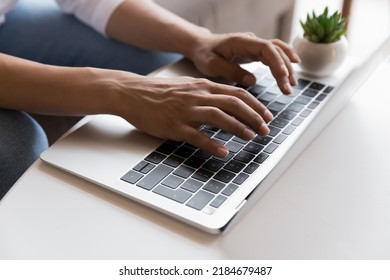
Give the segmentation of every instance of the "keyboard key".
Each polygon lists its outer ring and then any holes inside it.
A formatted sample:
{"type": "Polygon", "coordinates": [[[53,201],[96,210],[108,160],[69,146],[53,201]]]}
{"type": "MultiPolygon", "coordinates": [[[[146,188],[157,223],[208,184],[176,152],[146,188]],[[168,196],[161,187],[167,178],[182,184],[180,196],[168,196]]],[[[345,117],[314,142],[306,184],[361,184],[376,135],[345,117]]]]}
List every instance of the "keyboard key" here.
{"type": "Polygon", "coordinates": [[[245,172],[249,174],[252,174],[259,166],[260,165],[254,162],[252,162],[244,169],[244,173],[245,172]]]}
{"type": "Polygon", "coordinates": [[[165,165],[159,165],[155,168],[148,174],[136,184],[138,186],[145,189],[150,190],[154,187],[163,179],[170,173],[173,171],[173,168],[169,167],[165,165]]]}
{"type": "Polygon", "coordinates": [[[269,156],[269,155],[265,153],[261,153],[261,154],[257,156],[254,160],[256,162],[260,164],[262,164],[269,156]]]}
{"type": "Polygon", "coordinates": [[[249,141],[247,141],[235,136],[232,140],[239,143],[244,144],[245,144],[249,141]]]}
{"type": "Polygon", "coordinates": [[[183,178],[188,178],[195,170],[192,168],[182,165],[183,166],[180,166],[175,170],[173,174],[183,178]]]}
{"type": "Polygon", "coordinates": [[[226,197],[222,195],[218,195],[210,204],[210,206],[217,208],[219,208],[223,203],[224,202],[226,201],[227,197],[226,197]]]}
{"type": "Polygon", "coordinates": [[[185,146],[180,146],[174,153],[175,155],[185,158],[187,158],[195,152],[195,149],[185,146]]]}
{"type": "Polygon", "coordinates": [[[165,143],[176,146],[177,147],[182,145],[183,143],[184,142],[180,142],[172,140],[169,140],[165,141],[165,143]]]}
{"type": "Polygon", "coordinates": [[[279,85],[275,85],[271,87],[267,90],[269,93],[277,94],[278,95],[282,94],[282,93],[279,87],[277,86],[279,85]]]}
{"type": "Polygon", "coordinates": [[[184,160],[184,159],[174,155],[172,155],[167,158],[167,159],[163,161],[163,163],[172,167],[176,167],[180,165],[184,160]]]}
{"type": "Polygon", "coordinates": [[[276,115],[275,112],[279,112],[283,110],[286,105],[283,103],[281,103],[276,101],[272,103],[267,106],[267,107],[272,113],[273,111],[275,116],[276,115]]]}
{"type": "Polygon", "coordinates": [[[267,77],[267,76],[265,77],[256,83],[267,88],[271,86],[275,83],[275,79],[272,77],[267,77]]]}
{"type": "Polygon", "coordinates": [[[234,190],[235,192],[238,188],[238,186],[234,184],[230,183],[232,184],[227,185],[223,191],[222,192],[223,195],[229,196],[234,193],[234,190]]]}
{"type": "Polygon", "coordinates": [[[177,146],[170,144],[166,142],[165,142],[157,148],[156,151],[166,155],[168,155],[175,151],[177,147],[177,146]]]}
{"type": "Polygon", "coordinates": [[[318,93],[318,91],[317,90],[309,89],[311,88],[307,89],[302,93],[302,96],[306,96],[311,98],[315,97],[318,93]]]}
{"type": "Polygon", "coordinates": [[[197,150],[197,147],[193,145],[186,142],[183,144],[183,145],[187,147],[189,147],[195,150],[197,150]]]}
{"type": "Polygon", "coordinates": [[[195,156],[192,156],[183,163],[185,164],[196,169],[198,168],[205,163],[206,160],[195,156]]]}
{"type": "Polygon", "coordinates": [[[182,184],[180,188],[191,192],[194,193],[201,187],[203,186],[203,183],[200,182],[196,180],[189,178],[182,184]]]}
{"type": "Polygon", "coordinates": [[[236,185],[241,185],[249,176],[249,175],[244,173],[240,173],[234,180],[233,183],[238,184],[236,185]]]}
{"type": "MultiPolygon", "coordinates": [[[[272,141],[272,137],[266,136],[265,137],[259,136],[257,135],[252,141],[262,145],[264,146],[266,145],[272,141]]],[[[248,143],[247,147],[249,145],[248,143]]]]}
{"type": "Polygon", "coordinates": [[[326,94],[322,94],[320,95],[315,99],[318,101],[322,101],[328,96],[326,94]]]}
{"type": "Polygon", "coordinates": [[[245,164],[241,162],[235,160],[231,160],[226,164],[224,168],[227,170],[237,173],[239,173],[244,167],[245,169],[245,164]]]}
{"type": "Polygon", "coordinates": [[[205,169],[202,168],[198,170],[192,175],[192,178],[194,178],[203,182],[205,182],[209,180],[214,174],[214,173],[205,169]]]}
{"type": "Polygon", "coordinates": [[[271,92],[266,92],[262,94],[257,98],[260,102],[264,103],[268,103],[267,104],[273,101],[278,95],[279,94],[269,93],[271,92]]]}
{"type": "Polygon", "coordinates": [[[195,194],[186,204],[188,206],[197,210],[200,210],[204,208],[215,196],[212,194],[208,192],[201,190],[195,194]]]}
{"type": "Polygon", "coordinates": [[[195,153],[194,155],[201,158],[205,159],[209,159],[212,155],[202,150],[198,149],[195,153]]]}
{"type": "Polygon", "coordinates": [[[214,177],[214,178],[225,183],[229,183],[236,175],[236,174],[231,172],[224,169],[221,169],[214,177]]]}
{"type": "Polygon", "coordinates": [[[311,114],[312,110],[308,109],[306,109],[299,115],[304,118],[305,118],[311,114]]]}
{"type": "Polygon", "coordinates": [[[164,160],[166,157],[166,156],[160,153],[156,152],[152,152],[152,153],[148,155],[145,159],[145,160],[155,164],[157,164],[164,160]]]}
{"type": "Polygon", "coordinates": [[[249,163],[255,156],[254,154],[243,151],[239,152],[234,158],[234,159],[245,163],[249,163]]]}
{"type": "Polygon", "coordinates": [[[162,182],[162,184],[173,189],[176,189],[184,180],[180,178],[173,175],[169,175],[169,176],[165,178],[162,182]]]}
{"type": "MultiPolygon", "coordinates": [[[[259,144],[252,142],[250,142],[245,146],[244,151],[245,151],[256,154],[260,153],[261,151],[264,147],[263,145],[259,145],[259,144]]],[[[265,138],[262,137],[259,137],[258,141],[260,141],[265,138]]],[[[273,138],[267,137],[271,139],[273,138]]],[[[254,141],[257,139],[252,140],[254,141]]]]}
{"type": "Polygon", "coordinates": [[[310,88],[320,91],[323,87],[324,89],[325,85],[320,83],[317,83],[313,82],[310,86],[309,88],[310,88]]]}
{"type": "Polygon", "coordinates": [[[234,155],[234,153],[230,152],[229,152],[228,156],[224,157],[225,158],[217,157],[212,157],[215,159],[219,160],[223,162],[228,162],[234,155]]]}
{"type": "Polygon", "coordinates": [[[136,165],[133,169],[133,170],[137,171],[141,171],[145,166],[149,164],[149,163],[145,161],[142,161],[136,165]]]}
{"type": "Polygon", "coordinates": [[[280,96],[276,99],[277,102],[282,103],[286,105],[290,103],[291,103],[291,102],[293,99],[294,98],[289,95],[284,95],[284,94],[280,96]]]}
{"type": "Polygon", "coordinates": [[[295,118],[291,124],[295,126],[299,126],[304,120],[304,118],[300,117],[296,117],[298,118],[295,118]]]}
{"type": "Polygon", "coordinates": [[[143,168],[141,169],[143,170],[140,170],[141,173],[146,174],[150,172],[155,166],[154,164],[149,163],[143,168]]]}
{"type": "Polygon", "coordinates": [[[199,149],[199,150],[196,151],[194,155],[201,158],[207,159],[211,158],[211,154],[208,153],[204,151],[199,149]]]}
{"type": "Polygon", "coordinates": [[[290,125],[285,129],[283,130],[283,134],[289,135],[297,128],[294,126],[290,125]]]}
{"type": "Polygon", "coordinates": [[[216,172],[220,170],[224,165],[224,163],[218,160],[214,159],[210,159],[202,166],[203,168],[213,172],[216,172]]]}
{"type": "Polygon", "coordinates": [[[298,85],[294,87],[297,88],[302,89],[306,87],[310,82],[310,81],[303,79],[299,78],[301,79],[298,79],[298,85]]]}
{"type": "Polygon", "coordinates": [[[296,98],[295,101],[295,102],[305,105],[309,104],[311,102],[311,98],[304,96],[300,96],[296,98]]]}
{"type": "Polygon", "coordinates": [[[258,96],[266,90],[266,87],[256,84],[250,88],[249,91],[250,93],[256,97],[258,96]]]}
{"type": "Polygon", "coordinates": [[[265,152],[269,154],[273,153],[276,149],[278,146],[277,144],[272,143],[270,144],[265,148],[264,152],[265,152]]]}
{"type": "Polygon", "coordinates": [[[211,131],[216,132],[220,130],[219,128],[213,126],[205,125],[204,124],[203,128],[211,131]]]}
{"type": "Polygon", "coordinates": [[[291,97],[295,97],[301,94],[302,89],[296,88],[298,87],[294,87],[291,89],[293,89],[292,93],[291,93],[287,96],[291,97]]]}
{"type": "Polygon", "coordinates": [[[214,137],[215,132],[204,128],[203,129],[199,130],[207,136],[211,138],[213,135],[214,137]]]}
{"type": "Polygon", "coordinates": [[[226,185],[225,184],[215,180],[211,179],[206,185],[204,185],[203,189],[213,193],[216,194],[220,192],[226,185]]]}
{"type": "Polygon", "coordinates": [[[280,133],[281,129],[277,128],[273,126],[269,125],[268,127],[270,130],[269,134],[268,135],[272,137],[274,137],[278,134],[280,133]]]}
{"type": "Polygon", "coordinates": [[[131,170],[125,174],[125,175],[121,177],[121,180],[125,181],[129,183],[134,184],[138,181],[143,177],[143,175],[139,173],[132,170],[131,170]]]}
{"type": "Polygon", "coordinates": [[[230,140],[233,136],[234,135],[228,132],[222,131],[221,131],[219,132],[215,135],[215,138],[222,139],[220,140],[226,141],[230,140]]]}
{"type": "Polygon", "coordinates": [[[329,93],[333,91],[334,87],[330,86],[329,86],[322,92],[326,93],[329,93]]]}
{"type": "Polygon", "coordinates": [[[280,117],[287,120],[291,120],[298,114],[294,112],[289,110],[284,110],[284,111],[280,113],[279,117],[280,117]]]}
{"type": "Polygon", "coordinates": [[[318,101],[314,101],[307,107],[310,109],[314,109],[321,103],[318,101]]]}
{"type": "Polygon", "coordinates": [[[278,117],[274,119],[270,124],[270,125],[275,126],[279,128],[284,128],[289,123],[288,120],[286,120],[278,117]]]}
{"type": "Polygon", "coordinates": [[[280,144],[284,142],[284,141],[287,137],[287,135],[283,134],[278,135],[276,138],[275,138],[273,142],[277,144],[280,144]]]}
{"type": "Polygon", "coordinates": [[[190,198],[192,194],[184,190],[180,189],[174,190],[161,185],[160,185],[153,189],[153,192],[180,203],[184,203],[186,201],[190,198]]]}
{"type": "Polygon", "coordinates": [[[305,107],[305,105],[295,102],[294,102],[288,106],[287,109],[295,112],[298,113],[305,107]]]}
{"type": "Polygon", "coordinates": [[[237,153],[243,146],[242,144],[232,141],[228,141],[230,142],[226,143],[225,148],[227,148],[230,152],[237,153]]]}

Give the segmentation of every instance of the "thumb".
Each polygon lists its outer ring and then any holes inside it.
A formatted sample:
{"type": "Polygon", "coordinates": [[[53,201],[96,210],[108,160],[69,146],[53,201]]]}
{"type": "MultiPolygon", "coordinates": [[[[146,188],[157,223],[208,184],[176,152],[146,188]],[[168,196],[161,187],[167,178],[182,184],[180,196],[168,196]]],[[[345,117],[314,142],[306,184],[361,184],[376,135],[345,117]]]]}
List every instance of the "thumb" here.
{"type": "Polygon", "coordinates": [[[230,62],[226,60],[219,56],[217,60],[216,58],[214,61],[215,64],[213,68],[215,69],[214,74],[216,75],[237,83],[240,85],[247,87],[251,86],[256,83],[256,79],[254,75],[249,72],[241,67],[238,63],[230,62]]]}

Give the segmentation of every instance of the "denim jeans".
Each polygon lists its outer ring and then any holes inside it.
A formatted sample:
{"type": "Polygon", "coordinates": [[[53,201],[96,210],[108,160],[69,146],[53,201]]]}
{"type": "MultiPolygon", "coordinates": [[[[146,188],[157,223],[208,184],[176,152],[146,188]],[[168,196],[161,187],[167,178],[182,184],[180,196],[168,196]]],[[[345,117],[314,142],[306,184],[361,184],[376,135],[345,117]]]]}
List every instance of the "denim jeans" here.
{"type": "MultiPolygon", "coordinates": [[[[180,56],[175,54],[152,52],[129,46],[107,38],[82,23],[72,16],[64,14],[58,7],[54,0],[19,0],[15,7],[6,15],[6,24],[0,27],[0,52],[35,61],[52,65],[81,67],[86,66],[129,71],[140,74],[146,74],[162,66],[178,60],[180,56]]],[[[47,146],[47,140],[45,134],[35,120],[25,113],[6,110],[0,110],[0,200],[8,190],[47,146]]]]}

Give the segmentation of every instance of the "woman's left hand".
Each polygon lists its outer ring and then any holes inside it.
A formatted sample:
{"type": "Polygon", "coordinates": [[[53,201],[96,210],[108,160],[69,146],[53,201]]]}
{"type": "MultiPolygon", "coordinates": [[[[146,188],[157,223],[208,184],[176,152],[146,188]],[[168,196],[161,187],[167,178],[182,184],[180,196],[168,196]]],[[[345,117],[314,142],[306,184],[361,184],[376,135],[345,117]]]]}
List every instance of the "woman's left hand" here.
{"type": "Polygon", "coordinates": [[[231,33],[229,34],[204,34],[197,40],[197,44],[194,45],[189,57],[200,71],[204,74],[210,77],[221,77],[245,86],[252,86],[256,81],[254,75],[240,67],[238,62],[241,60],[260,61],[269,67],[276,80],[279,87],[283,93],[288,94],[292,92],[291,86],[297,85],[297,80],[291,63],[298,63],[300,60],[296,53],[284,42],[277,39],[269,40],[261,39],[250,33],[231,33]]]}

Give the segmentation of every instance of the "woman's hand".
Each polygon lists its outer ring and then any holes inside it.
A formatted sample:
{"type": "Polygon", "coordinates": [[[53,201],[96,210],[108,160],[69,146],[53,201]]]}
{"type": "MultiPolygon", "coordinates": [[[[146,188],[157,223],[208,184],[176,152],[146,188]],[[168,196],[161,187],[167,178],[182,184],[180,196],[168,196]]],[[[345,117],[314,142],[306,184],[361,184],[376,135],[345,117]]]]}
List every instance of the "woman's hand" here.
{"type": "Polygon", "coordinates": [[[269,130],[266,123],[272,120],[272,115],[267,108],[246,91],[240,88],[214,83],[205,79],[198,79],[187,77],[169,78],[147,77],[137,76],[133,78],[121,79],[119,109],[115,114],[122,116],[136,127],[149,134],[161,138],[187,142],[209,153],[219,157],[227,156],[228,150],[222,145],[202,133],[197,129],[204,124],[214,126],[231,133],[245,140],[251,140],[257,134],[264,135],[268,134],[269,130]]]}
{"type": "Polygon", "coordinates": [[[292,67],[292,63],[298,63],[300,59],[288,45],[280,40],[265,40],[257,37],[250,33],[219,34],[203,33],[197,38],[196,43],[187,54],[201,72],[210,77],[222,77],[245,86],[251,86],[257,81],[252,74],[241,68],[237,62],[241,60],[259,61],[269,66],[271,71],[283,93],[292,93],[291,85],[297,85],[297,80],[292,67]]]}

